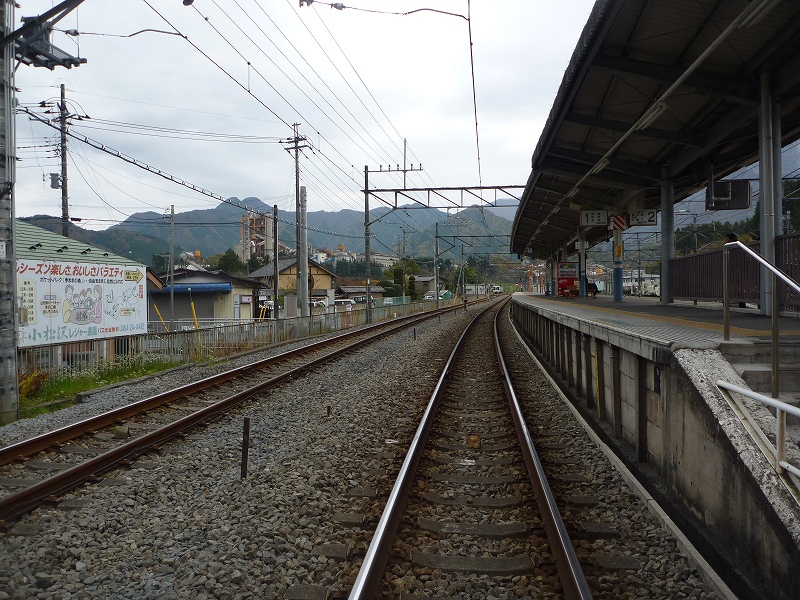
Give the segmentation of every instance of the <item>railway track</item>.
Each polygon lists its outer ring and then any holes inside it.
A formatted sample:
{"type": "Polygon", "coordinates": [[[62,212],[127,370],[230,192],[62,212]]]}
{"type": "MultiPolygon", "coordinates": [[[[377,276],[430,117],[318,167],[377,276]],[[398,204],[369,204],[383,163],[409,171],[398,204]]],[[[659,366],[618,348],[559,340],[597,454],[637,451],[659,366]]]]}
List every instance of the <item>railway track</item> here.
{"type": "MultiPolygon", "coordinates": [[[[41,595],[121,598],[140,597],[330,598],[346,598],[351,593],[395,479],[440,372],[475,309],[433,322],[389,336],[363,351],[346,354],[245,403],[198,430],[104,477],[101,485],[85,486],[59,495],[60,501],[25,514],[0,535],[0,592],[21,600],[41,595]],[[246,479],[239,475],[243,417],[251,420],[250,470],[246,479]]],[[[722,597],[709,588],[660,521],[648,514],[649,501],[637,496],[581,427],[514,335],[507,316],[500,319],[500,336],[519,399],[593,597],[597,600],[632,598],[716,600],[722,597]]],[[[392,547],[381,597],[461,599],[564,597],[547,546],[527,554],[546,532],[529,497],[532,487],[512,446],[513,436],[500,431],[500,417],[490,417],[487,424],[499,430],[484,434],[472,458],[511,459],[514,464],[480,466],[480,477],[514,476],[514,481],[495,480],[487,487],[431,478],[412,490],[420,509],[433,507],[426,524],[414,515],[399,520],[402,537],[392,547]],[[480,573],[480,569],[451,571],[412,562],[460,552],[468,559],[511,558],[524,564],[525,574],[480,573]],[[496,526],[472,504],[461,505],[459,518],[447,515],[452,506],[430,502],[429,493],[451,501],[463,495],[516,498],[520,503],[493,509],[496,526]],[[480,537],[478,528],[452,532],[453,523],[468,523],[467,515],[492,534],[480,537]]],[[[487,399],[488,355],[481,354],[476,365],[451,377],[466,380],[469,400],[487,399]]],[[[466,449],[466,436],[435,435],[435,456],[453,458],[466,449]]],[[[424,459],[421,464],[442,475],[468,467],[424,459]]],[[[112,390],[94,401],[111,406],[120,393],[112,390]]],[[[147,397],[155,392],[155,381],[137,383],[147,397]]]]}
{"type": "Polygon", "coordinates": [[[176,438],[185,437],[194,428],[209,423],[245,400],[274,387],[319,365],[378,339],[459,308],[448,309],[410,316],[329,338],[153,396],[59,429],[0,448],[0,484],[13,491],[0,499],[0,530],[6,530],[15,520],[45,501],[55,501],[66,492],[85,483],[101,480],[103,474],[122,466],[176,438]]]}
{"type": "Polygon", "coordinates": [[[476,318],[461,338],[441,376],[408,451],[350,594],[351,599],[386,597],[455,597],[462,593],[468,598],[482,592],[489,596],[515,598],[559,595],[568,599],[592,597],[535,449],[532,445],[502,359],[494,322],[500,306],[495,305],[476,318]]]}

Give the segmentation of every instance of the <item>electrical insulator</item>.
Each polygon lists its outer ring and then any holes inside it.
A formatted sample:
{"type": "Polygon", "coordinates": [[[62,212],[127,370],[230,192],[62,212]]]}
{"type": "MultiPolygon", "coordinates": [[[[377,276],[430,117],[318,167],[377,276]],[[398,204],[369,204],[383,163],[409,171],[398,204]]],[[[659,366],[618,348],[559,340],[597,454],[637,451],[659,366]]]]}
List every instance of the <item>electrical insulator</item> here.
{"type": "Polygon", "coordinates": [[[343,3],[334,3],[330,5],[332,6],[331,7],[336,9],[339,10],[343,10],[345,7],[343,3]]]}

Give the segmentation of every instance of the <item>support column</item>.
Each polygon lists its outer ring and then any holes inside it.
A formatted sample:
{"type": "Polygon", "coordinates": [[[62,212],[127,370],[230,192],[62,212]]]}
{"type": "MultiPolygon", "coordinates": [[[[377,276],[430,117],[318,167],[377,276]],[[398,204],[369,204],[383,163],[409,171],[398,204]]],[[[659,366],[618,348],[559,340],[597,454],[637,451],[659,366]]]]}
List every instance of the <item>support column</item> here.
{"type": "Polygon", "coordinates": [[[614,302],[623,302],[623,260],[624,256],[623,239],[623,230],[619,229],[613,229],[613,286],[614,290],[613,297],[614,302]]]}
{"type": "MultiPolygon", "coordinates": [[[[761,108],[759,116],[759,184],[760,206],[760,254],[766,260],[774,264],[775,258],[775,218],[776,208],[774,175],[775,171],[774,157],[773,106],[771,88],[770,73],[761,73],[761,108]]],[[[772,315],[773,278],[764,267],[760,267],[760,299],[761,313],[765,315],[772,315]]]]}
{"type": "Polygon", "coordinates": [[[672,179],[664,179],[661,183],[661,255],[660,288],[661,293],[660,302],[665,305],[673,301],[670,279],[670,260],[674,258],[674,187],[672,179]]]}
{"type": "Polygon", "coordinates": [[[579,297],[586,298],[586,253],[585,230],[581,229],[579,232],[578,248],[579,252],[579,297]]]}
{"type": "Polygon", "coordinates": [[[647,409],[647,362],[642,356],[636,356],[637,371],[636,392],[636,440],[635,449],[638,462],[646,463],[648,458],[648,437],[647,426],[648,422],[647,409]]]}
{"type": "Polygon", "coordinates": [[[622,421],[622,389],[620,368],[621,364],[621,351],[619,347],[615,346],[611,346],[611,354],[612,398],[613,428],[615,438],[622,439],[623,434],[622,421]]]}
{"type": "Polygon", "coordinates": [[[779,99],[773,97],[772,108],[772,119],[773,143],[772,147],[773,157],[773,175],[775,206],[775,224],[774,228],[775,236],[783,235],[784,231],[783,218],[783,200],[784,194],[782,176],[782,147],[781,149],[782,135],[781,104],[779,99]]]}

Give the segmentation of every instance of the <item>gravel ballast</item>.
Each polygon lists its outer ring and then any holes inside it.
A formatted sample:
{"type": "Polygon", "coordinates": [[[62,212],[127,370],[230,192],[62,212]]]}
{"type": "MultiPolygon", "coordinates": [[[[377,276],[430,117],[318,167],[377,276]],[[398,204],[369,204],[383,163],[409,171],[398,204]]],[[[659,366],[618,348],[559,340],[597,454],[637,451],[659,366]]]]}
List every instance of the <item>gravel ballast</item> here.
{"type": "MultiPolygon", "coordinates": [[[[350,589],[358,570],[357,551],[365,549],[386,497],[380,491],[390,489],[394,470],[405,454],[401,442],[410,435],[423,408],[420,393],[431,390],[460,332],[477,311],[472,309],[416,326],[415,337],[411,329],[389,337],[293,381],[276,392],[251,401],[229,415],[188,437],[107,476],[110,485],[89,485],[65,496],[72,508],[42,507],[21,520],[8,534],[0,534],[0,598],[284,598],[324,588],[332,592],[350,589]],[[239,479],[243,417],[251,417],[248,478],[239,479]]],[[[85,403],[48,415],[0,428],[3,445],[156,393],[257,358],[246,356],[220,365],[188,368],[90,396],[85,403]]],[[[658,550],[644,557],[654,568],[669,563],[670,598],[713,598],[660,525],[625,495],[624,516],[658,550]]],[[[648,595],[619,596],[651,598],[652,586],[641,590],[648,595]]]]}

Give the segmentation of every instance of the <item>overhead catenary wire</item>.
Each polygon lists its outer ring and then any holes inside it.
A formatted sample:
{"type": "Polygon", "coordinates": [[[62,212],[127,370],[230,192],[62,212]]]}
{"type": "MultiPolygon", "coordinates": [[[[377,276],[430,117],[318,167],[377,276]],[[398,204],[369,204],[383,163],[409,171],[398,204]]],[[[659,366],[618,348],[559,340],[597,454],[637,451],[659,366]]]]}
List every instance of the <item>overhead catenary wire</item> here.
{"type": "MultiPolygon", "coordinates": [[[[164,178],[172,182],[190,189],[194,191],[246,211],[251,211],[258,214],[267,214],[263,210],[252,208],[238,201],[234,201],[209,190],[202,188],[154,167],[102,144],[83,135],[68,131],[67,136],[82,142],[96,149],[111,155],[137,167],[164,178]]],[[[20,110],[39,121],[51,127],[56,128],[49,120],[27,109],[21,108],[20,110]]],[[[318,228],[307,226],[306,229],[335,236],[358,238],[364,236],[356,236],[323,230],[318,228]]],[[[280,222],[294,226],[298,223],[278,218],[280,222]]]]}
{"type": "MultiPolygon", "coordinates": [[[[388,155],[367,129],[352,112],[347,105],[325,81],[305,58],[288,37],[276,26],[279,32],[295,51],[295,55],[302,59],[309,68],[325,87],[329,94],[333,96],[341,106],[384,154],[384,160],[389,160],[388,155]]],[[[269,36],[259,24],[243,9],[237,0],[232,0],[243,13],[272,45],[287,61],[303,79],[320,97],[343,121],[347,122],[338,111],[328,100],[325,94],[321,92],[315,86],[269,36]]],[[[211,0],[231,21],[261,52],[267,59],[276,64],[264,51],[239,25],[225,10],[220,7],[216,0],[211,0]]],[[[355,127],[351,125],[350,127],[362,141],[367,141],[357,132],[355,127]]],[[[281,69],[285,76],[294,83],[293,77],[292,79],[281,69]]],[[[267,15],[268,19],[274,24],[271,18],[267,15]]],[[[296,86],[302,91],[301,86],[296,86]]]]}
{"type": "MultiPolygon", "coordinates": [[[[325,194],[320,194],[320,198],[331,206],[335,203],[342,200],[349,205],[358,202],[354,199],[357,195],[352,192],[357,191],[360,184],[357,178],[353,178],[349,172],[349,168],[342,166],[342,161],[335,157],[343,157],[344,153],[339,146],[327,143],[327,139],[324,139],[322,144],[325,148],[327,156],[334,159],[327,161],[327,168],[334,164],[337,170],[342,174],[342,188],[335,186],[329,188],[324,187],[320,190],[326,192],[325,194]],[[347,177],[343,176],[347,173],[347,177]],[[348,182],[345,186],[344,182],[348,182]]],[[[314,153],[307,156],[311,161],[306,166],[306,173],[316,173],[322,182],[321,172],[326,169],[325,161],[319,161],[314,159],[321,157],[323,154],[317,154],[316,149],[314,153]]],[[[397,179],[400,175],[393,173],[386,179],[397,179]]],[[[183,33],[176,31],[176,36],[184,37],[183,33]]],[[[429,172],[422,172],[421,177],[427,177],[429,172]]],[[[260,4],[256,2],[255,4],[260,10],[264,11],[260,4]]],[[[215,61],[222,65],[230,67],[222,61],[215,61]]],[[[224,12],[224,9],[220,7],[220,3],[213,3],[224,12]]],[[[253,10],[249,7],[245,8],[240,6],[241,10],[253,10]]],[[[285,120],[278,118],[282,123],[287,124],[285,120]]],[[[351,169],[353,161],[348,161],[351,169]]],[[[79,128],[84,126],[84,124],[75,126],[79,128]]],[[[153,4],[147,3],[151,8],[153,4]]],[[[391,137],[387,135],[387,139],[391,139],[391,137]]],[[[359,172],[355,170],[357,177],[359,172]]],[[[236,2],[238,7],[240,2],[236,2]]],[[[226,75],[231,76],[226,71],[226,75]]],[[[92,125],[86,125],[87,128],[92,125]]],[[[269,102],[264,103],[269,105],[269,102]]],[[[173,25],[169,23],[171,27],[173,25]]],[[[389,162],[387,158],[387,164],[389,162]]],[[[273,115],[277,117],[278,115],[273,115]]]]}

